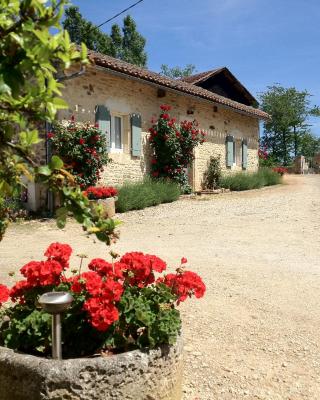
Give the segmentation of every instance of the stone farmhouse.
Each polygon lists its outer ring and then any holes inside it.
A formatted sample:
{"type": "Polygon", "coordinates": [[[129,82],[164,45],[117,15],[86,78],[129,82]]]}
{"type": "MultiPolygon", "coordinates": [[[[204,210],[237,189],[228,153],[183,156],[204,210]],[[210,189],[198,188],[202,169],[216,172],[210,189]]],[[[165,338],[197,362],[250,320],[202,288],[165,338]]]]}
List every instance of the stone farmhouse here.
{"type": "Polygon", "coordinates": [[[180,80],[174,80],[150,71],[93,51],[88,51],[92,64],[87,67],[85,73],[75,79],[67,80],[63,92],[63,97],[70,106],[69,110],[60,111],[58,115],[59,120],[68,119],[74,114],[76,121],[85,121],[98,122],[101,129],[107,136],[109,154],[113,161],[105,169],[103,176],[103,184],[120,184],[126,181],[140,180],[149,170],[150,150],[148,146],[147,138],[152,118],[158,118],[160,104],[172,105],[171,115],[179,121],[196,119],[200,127],[207,133],[206,142],[196,148],[194,165],[189,169],[189,180],[194,190],[199,190],[211,155],[221,155],[221,166],[224,171],[255,171],[258,167],[259,120],[268,119],[268,115],[257,108],[257,101],[226,67],[191,76],[180,80]]]}

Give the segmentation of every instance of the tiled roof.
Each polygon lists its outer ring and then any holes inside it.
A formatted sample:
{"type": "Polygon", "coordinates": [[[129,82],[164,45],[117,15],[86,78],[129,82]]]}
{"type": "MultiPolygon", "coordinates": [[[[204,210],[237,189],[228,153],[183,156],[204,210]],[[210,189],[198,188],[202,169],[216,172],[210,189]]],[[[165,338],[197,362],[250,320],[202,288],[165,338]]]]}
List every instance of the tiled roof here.
{"type": "Polygon", "coordinates": [[[224,67],[223,67],[212,70],[203,72],[189,76],[181,78],[182,81],[190,83],[195,84],[204,80],[224,70],[224,67]]]}
{"type": "Polygon", "coordinates": [[[117,72],[148,82],[153,83],[162,87],[171,89],[200,98],[211,101],[216,104],[227,107],[239,112],[261,119],[267,119],[271,118],[268,114],[258,109],[245,105],[222,96],[207,90],[181,80],[175,80],[137,66],[94,51],[87,51],[90,58],[95,64],[110,70],[117,72]]]}

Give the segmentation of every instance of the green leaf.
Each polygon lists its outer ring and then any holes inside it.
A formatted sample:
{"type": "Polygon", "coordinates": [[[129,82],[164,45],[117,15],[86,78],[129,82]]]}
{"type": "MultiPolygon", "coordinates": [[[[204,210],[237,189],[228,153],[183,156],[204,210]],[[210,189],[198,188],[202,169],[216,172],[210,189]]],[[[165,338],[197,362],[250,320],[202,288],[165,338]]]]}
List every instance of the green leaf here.
{"type": "Polygon", "coordinates": [[[53,157],[52,155],[51,161],[49,163],[49,167],[53,170],[57,170],[62,168],[63,166],[64,165],[62,160],[58,156],[54,155],[53,157]]]}
{"type": "Polygon", "coordinates": [[[64,228],[66,224],[66,220],[68,211],[66,207],[60,207],[56,212],[57,221],[57,225],[59,229],[63,229],[64,228]]]}
{"type": "Polygon", "coordinates": [[[62,98],[56,97],[54,98],[53,99],[53,103],[57,109],[68,109],[69,106],[68,105],[62,98]]]}
{"type": "Polygon", "coordinates": [[[48,165],[44,165],[46,166],[40,166],[37,171],[38,173],[38,174],[46,176],[50,176],[52,173],[52,171],[48,165]]]}

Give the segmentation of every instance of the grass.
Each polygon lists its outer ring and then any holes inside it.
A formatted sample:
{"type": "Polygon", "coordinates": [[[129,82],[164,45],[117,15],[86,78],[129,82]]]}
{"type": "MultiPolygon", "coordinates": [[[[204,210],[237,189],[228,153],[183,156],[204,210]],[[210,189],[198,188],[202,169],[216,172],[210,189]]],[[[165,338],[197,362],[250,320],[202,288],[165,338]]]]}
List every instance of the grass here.
{"type": "Polygon", "coordinates": [[[146,178],[145,180],[139,182],[131,183],[129,182],[118,188],[118,200],[116,203],[116,211],[121,213],[132,210],[138,210],[163,203],[167,203],[175,201],[180,197],[180,188],[174,183],[169,181],[159,180],[154,180],[146,178]]]}
{"type": "Polygon", "coordinates": [[[223,176],[220,181],[220,187],[227,188],[233,191],[240,191],[254,189],[258,189],[265,186],[269,186],[278,184],[282,182],[282,177],[277,173],[267,168],[263,168],[258,171],[254,173],[246,173],[240,172],[233,174],[223,176]]]}

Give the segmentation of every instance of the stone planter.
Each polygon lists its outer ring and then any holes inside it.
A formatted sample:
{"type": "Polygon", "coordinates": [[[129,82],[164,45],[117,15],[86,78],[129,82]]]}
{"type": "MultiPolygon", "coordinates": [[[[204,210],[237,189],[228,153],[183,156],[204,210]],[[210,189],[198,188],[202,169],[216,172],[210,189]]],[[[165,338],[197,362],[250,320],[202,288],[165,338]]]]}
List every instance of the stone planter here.
{"type": "Polygon", "coordinates": [[[73,359],[59,361],[18,353],[6,348],[0,347],[0,400],[129,400],[181,400],[182,394],[181,386],[182,382],[182,341],[180,337],[174,346],[164,346],[148,351],[137,350],[108,357],[100,357],[73,359]]]}
{"type": "Polygon", "coordinates": [[[102,205],[104,212],[104,217],[106,218],[110,218],[114,216],[115,214],[115,202],[116,202],[118,198],[116,197],[109,197],[111,198],[92,200],[90,200],[90,203],[102,205]]]}

